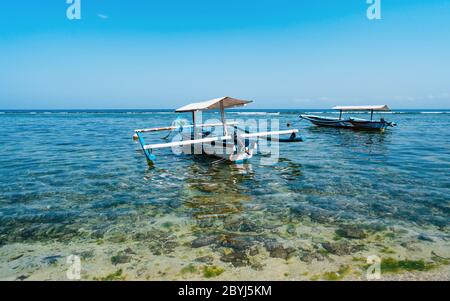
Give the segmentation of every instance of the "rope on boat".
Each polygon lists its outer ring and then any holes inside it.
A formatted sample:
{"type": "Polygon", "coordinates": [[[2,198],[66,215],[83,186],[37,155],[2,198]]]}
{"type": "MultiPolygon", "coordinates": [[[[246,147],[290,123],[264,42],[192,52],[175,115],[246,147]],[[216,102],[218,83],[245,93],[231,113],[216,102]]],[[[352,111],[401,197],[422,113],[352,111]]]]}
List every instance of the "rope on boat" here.
{"type": "Polygon", "coordinates": [[[221,159],[214,161],[210,164],[213,165],[217,164],[224,161],[225,161],[225,159],[221,159]]]}
{"type": "Polygon", "coordinates": [[[169,133],[165,136],[160,138],[163,140],[168,140],[171,135],[176,131],[180,132],[180,134],[183,130],[184,129],[183,126],[186,125],[187,122],[185,120],[181,119],[176,119],[172,124],[172,126],[176,127],[176,129],[169,131],[169,133]]]}
{"type": "Polygon", "coordinates": [[[308,120],[301,115],[299,115],[300,121],[301,122],[305,121],[306,119],[306,121],[308,120]]]}

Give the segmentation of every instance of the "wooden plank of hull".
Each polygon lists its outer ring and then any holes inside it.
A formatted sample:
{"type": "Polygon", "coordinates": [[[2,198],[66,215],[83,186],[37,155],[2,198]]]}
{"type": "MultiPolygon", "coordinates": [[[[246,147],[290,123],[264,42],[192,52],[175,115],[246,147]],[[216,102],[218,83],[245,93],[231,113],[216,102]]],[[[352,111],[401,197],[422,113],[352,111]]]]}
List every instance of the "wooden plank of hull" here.
{"type": "Polygon", "coordinates": [[[301,118],[309,121],[313,124],[319,126],[331,127],[346,128],[352,127],[352,124],[347,119],[343,120],[342,119],[334,118],[323,117],[311,115],[300,115],[301,118]]]}
{"type": "Polygon", "coordinates": [[[328,122],[314,121],[311,120],[309,121],[315,125],[319,126],[332,127],[344,128],[348,128],[353,127],[351,124],[345,121],[328,122]]]}
{"type": "Polygon", "coordinates": [[[361,121],[351,120],[350,122],[353,126],[355,129],[359,129],[378,130],[384,130],[389,125],[385,122],[373,121],[361,121]]]}

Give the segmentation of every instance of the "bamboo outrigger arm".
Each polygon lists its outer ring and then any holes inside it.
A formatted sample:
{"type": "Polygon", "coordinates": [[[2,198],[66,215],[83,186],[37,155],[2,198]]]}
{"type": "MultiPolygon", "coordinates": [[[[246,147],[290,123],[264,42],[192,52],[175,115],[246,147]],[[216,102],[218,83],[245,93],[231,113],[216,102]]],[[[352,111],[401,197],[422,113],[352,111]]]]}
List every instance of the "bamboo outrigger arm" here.
{"type": "Polygon", "coordinates": [[[178,146],[190,145],[204,143],[208,143],[218,141],[232,140],[232,136],[227,135],[229,136],[217,137],[205,138],[201,139],[197,139],[181,141],[172,142],[168,143],[154,144],[145,145],[143,148],[146,150],[155,149],[166,148],[178,146]]]}
{"type": "Polygon", "coordinates": [[[295,135],[300,131],[297,129],[290,130],[276,131],[268,132],[252,133],[246,130],[238,128],[236,125],[234,129],[242,131],[246,134],[243,134],[239,135],[243,138],[260,137],[265,137],[264,139],[268,141],[285,143],[298,142],[303,142],[303,139],[299,136],[295,135]],[[283,135],[287,135],[285,134],[290,134],[292,135],[288,138],[280,138],[276,136],[283,135]]]}
{"type": "MultiPolygon", "coordinates": [[[[156,131],[168,131],[177,130],[183,128],[193,128],[194,126],[193,125],[181,125],[179,126],[174,126],[155,128],[143,129],[139,129],[135,130],[135,133],[158,132],[156,131]]],[[[223,123],[212,123],[208,124],[201,124],[195,125],[195,127],[196,127],[200,128],[211,127],[216,127],[223,126],[223,123]]],[[[240,123],[236,122],[227,122],[226,125],[230,125],[232,126],[237,125],[240,123]]]]}
{"type": "Polygon", "coordinates": [[[251,133],[241,134],[240,136],[244,138],[260,137],[269,136],[276,136],[290,134],[296,133],[300,132],[296,129],[292,130],[275,131],[269,132],[263,132],[251,133]]]}

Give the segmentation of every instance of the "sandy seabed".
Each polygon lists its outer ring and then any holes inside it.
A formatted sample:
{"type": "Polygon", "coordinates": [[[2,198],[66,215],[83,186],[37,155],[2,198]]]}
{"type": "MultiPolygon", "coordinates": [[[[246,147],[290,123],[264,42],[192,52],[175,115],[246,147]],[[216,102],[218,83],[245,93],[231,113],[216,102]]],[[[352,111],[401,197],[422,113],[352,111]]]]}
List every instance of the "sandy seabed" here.
{"type": "Polygon", "coordinates": [[[427,236],[426,240],[418,239],[414,230],[394,228],[372,233],[368,231],[361,232],[366,234],[360,238],[348,238],[336,236],[339,232],[335,228],[313,223],[300,223],[290,227],[283,225],[270,231],[276,235],[278,241],[257,239],[259,233],[231,233],[212,236],[205,236],[192,231],[192,226],[185,220],[173,216],[170,222],[166,219],[159,225],[143,225],[134,233],[123,233],[119,231],[107,233],[100,239],[76,239],[68,242],[24,243],[7,244],[0,248],[0,280],[69,280],[66,272],[73,267],[67,256],[74,255],[79,256],[81,263],[81,280],[314,280],[367,280],[368,256],[376,256],[382,260],[391,260],[389,270],[384,272],[381,264],[381,280],[450,280],[449,252],[450,246],[445,237],[427,236]]]}

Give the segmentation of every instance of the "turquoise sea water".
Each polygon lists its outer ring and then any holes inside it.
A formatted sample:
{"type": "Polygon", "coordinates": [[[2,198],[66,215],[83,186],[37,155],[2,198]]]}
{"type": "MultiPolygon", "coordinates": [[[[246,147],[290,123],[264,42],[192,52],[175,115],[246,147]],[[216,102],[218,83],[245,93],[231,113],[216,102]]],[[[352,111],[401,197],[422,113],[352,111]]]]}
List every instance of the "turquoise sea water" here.
{"type": "MultiPolygon", "coordinates": [[[[384,115],[385,119],[396,122],[398,126],[381,133],[315,127],[297,117],[302,111],[273,110],[230,112],[228,118],[279,119],[282,129],[288,121],[299,129],[305,142],[297,144],[281,144],[279,163],[273,166],[262,165],[259,154],[242,166],[224,163],[216,163],[210,159],[175,156],[168,150],[157,151],[157,161],[154,167],[148,166],[138,144],[131,139],[134,129],[168,125],[179,116],[168,111],[124,111],[9,111],[0,113],[0,245],[5,246],[16,243],[31,244],[37,242],[101,239],[116,231],[132,235],[140,231],[135,227],[143,221],[156,225],[167,216],[177,216],[194,225],[188,234],[198,238],[207,234],[227,233],[226,219],[235,216],[253,221],[249,232],[241,228],[236,231],[261,233],[276,226],[285,226],[292,222],[290,216],[307,216],[317,223],[338,225],[375,225],[379,227],[398,226],[426,231],[445,239],[449,238],[450,204],[450,111],[403,111],[384,115]]],[[[160,143],[161,132],[152,136],[160,143]]],[[[318,115],[336,115],[323,110],[318,115]]],[[[271,233],[271,239],[283,238],[271,233]]],[[[160,227],[171,227],[170,223],[160,227]]]]}

